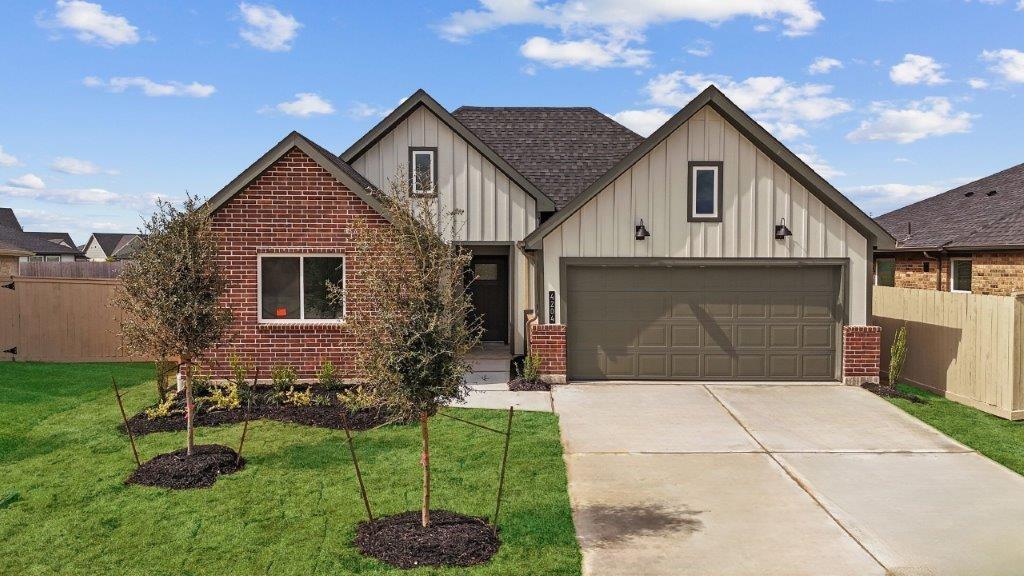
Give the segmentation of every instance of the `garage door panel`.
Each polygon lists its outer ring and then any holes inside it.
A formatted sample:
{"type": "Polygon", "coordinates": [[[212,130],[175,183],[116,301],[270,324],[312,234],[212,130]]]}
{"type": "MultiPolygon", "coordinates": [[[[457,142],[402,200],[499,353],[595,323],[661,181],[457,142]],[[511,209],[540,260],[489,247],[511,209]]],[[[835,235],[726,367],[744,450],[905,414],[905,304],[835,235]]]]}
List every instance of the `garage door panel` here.
{"type": "Polygon", "coordinates": [[[834,269],[819,267],[782,268],[756,267],[622,267],[578,268],[572,265],[568,270],[569,378],[609,379],[800,380],[832,380],[835,375],[837,336],[836,306],[839,276],[834,269]]]}

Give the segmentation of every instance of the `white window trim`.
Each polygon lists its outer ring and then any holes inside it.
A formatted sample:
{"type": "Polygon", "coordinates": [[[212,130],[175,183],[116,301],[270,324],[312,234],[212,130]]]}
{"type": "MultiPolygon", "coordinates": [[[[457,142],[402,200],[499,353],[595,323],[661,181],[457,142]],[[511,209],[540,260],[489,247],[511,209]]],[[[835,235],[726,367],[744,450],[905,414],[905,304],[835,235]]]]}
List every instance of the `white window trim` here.
{"type": "Polygon", "coordinates": [[[692,172],[691,177],[693,184],[691,208],[691,217],[701,219],[716,218],[720,218],[720,206],[718,205],[719,197],[718,193],[719,185],[720,171],[718,166],[703,165],[696,165],[691,167],[692,172]],[[697,172],[707,170],[713,171],[714,176],[712,192],[714,209],[712,213],[697,213],[697,172]]]}
{"type": "Polygon", "coordinates": [[[434,172],[435,160],[435,151],[426,149],[412,150],[412,188],[411,192],[415,195],[430,196],[435,195],[437,186],[436,175],[434,172]],[[418,180],[416,177],[416,160],[418,155],[427,155],[429,158],[430,181],[433,187],[428,191],[424,191],[417,189],[418,180]]]}
{"type": "Polygon", "coordinates": [[[304,316],[305,312],[304,303],[304,258],[309,257],[329,257],[342,259],[342,278],[344,290],[348,288],[347,271],[347,257],[342,253],[320,252],[299,253],[285,252],[265,252],[257,255],[257,319],[259,324],[282,325],[305,325],[344,324],[347,316],[347,298],[343,299],[341,318],[333,319],[263,319],[262,314],[262,260],[265,256],[269,258],[284,257],[299,257],[299,297],[300,315],[304,316]]]}
{"type": "MultiPolygon", "coordinates": [[[[961,290],[955,288],[955,267],[957,262],[965,261],[971,263],[973,258],[965,257],[950,258],[949,279],[949,288],[950,292],[959,293],[971,293],[973,290],[961,290]]],[[[973,263],[972,265],[972,287],[973,285],[973,263]]]]}

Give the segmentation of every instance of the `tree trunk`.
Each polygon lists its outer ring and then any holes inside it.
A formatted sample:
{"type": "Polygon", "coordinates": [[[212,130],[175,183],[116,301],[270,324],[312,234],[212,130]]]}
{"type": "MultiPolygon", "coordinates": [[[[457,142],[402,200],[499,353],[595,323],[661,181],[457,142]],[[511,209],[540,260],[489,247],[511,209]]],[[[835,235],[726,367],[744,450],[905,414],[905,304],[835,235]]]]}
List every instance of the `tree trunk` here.
{"type": "Polygon", "coordinates": [[[429,526],[430,518],[430,465],[428,423],[428,412],[421,412],[420,417],[420,424],[422,440],[422,449],[421,462],[423,469],[423,488],[422,511],[422,526],[425,528],[429,526]]]}
{"type": "Polygon", "coordinates": [[[190,359],[184,359],[185,379],[186,414],[187,428],[187,456],[192,456],[194,447],[194,406],[192,380],[192,365],[190,359]]]}

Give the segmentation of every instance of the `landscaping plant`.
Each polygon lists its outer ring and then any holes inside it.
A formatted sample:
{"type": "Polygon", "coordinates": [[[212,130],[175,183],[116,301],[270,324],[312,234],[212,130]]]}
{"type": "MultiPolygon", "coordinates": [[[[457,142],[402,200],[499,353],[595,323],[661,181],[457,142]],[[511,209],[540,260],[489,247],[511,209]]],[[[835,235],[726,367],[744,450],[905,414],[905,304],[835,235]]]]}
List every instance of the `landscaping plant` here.
{"type": "Polygon", "coordinates": [[[889,385],[895,388],[899,381],[905,362],[908,350],[906,325],[902,325],[896,332],[890,351],[889,381],[889,385]]]}
{"type": "Polygon", "coordinates": [[[482,331],[481,320],[471,313],[473,309],[465,276],[472,254],[447,239],[455,236],[458,212],[442,214],[433,195],[412,195],[407,177],[399,173],[380,194],[392,225],[385,226],[363,219],[357,220],[352,229],[354,244],[352,262],[375,262],[357,273],[361,288],[356,295],[336,286],[330,288],[333,299],[350,299],[349,329],[358,341],[373,343],[362,347],[356,357],[356,365],[373,391],[396,416],[419,420],[421,441],[422,496],[421,521],[423,528],[430,524],[430,466],[429,419],[443,405],[464,398],[466,393],[464,376],[470,369],[466,355],[479,341],[482,331]]]}
{"type": "Polygon", "coordinates": [[[219,302],[227,286],[216,262],[217,247],[208,212],[195,197],[188,195],[181,208],[159,199],[155,213],[144,221],[141,231],[146,237],[124,269],[114,303],[124,311],[121,327],[125,347],[131,352],[159,358],[179,358],[183,369],[186,404],[187,433],[186,454],[192,457],[194,449],[194,421],[193,374],[194,365],[204,352],[222,340],[232,315],[219,302]]]}

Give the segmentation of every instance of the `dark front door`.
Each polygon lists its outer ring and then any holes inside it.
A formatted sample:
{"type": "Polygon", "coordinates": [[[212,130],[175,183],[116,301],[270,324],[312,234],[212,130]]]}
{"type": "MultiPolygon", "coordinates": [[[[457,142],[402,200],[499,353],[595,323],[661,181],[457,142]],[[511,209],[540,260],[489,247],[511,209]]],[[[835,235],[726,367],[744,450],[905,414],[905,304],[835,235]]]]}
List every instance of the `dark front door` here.
{"type": "Polygon", "coordinates": [[[471,259],[471,275],[474,279],[470,285],[470,291],[475,313],[482,317],[484,330],[483,341],[508,342],[509,299],[508,256],[478,255],[471,259]]]}

